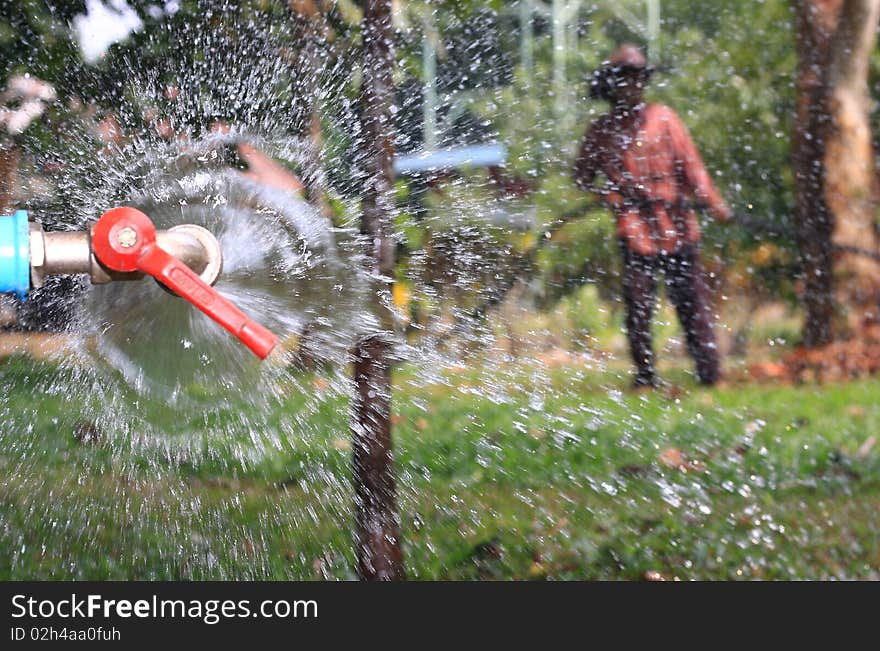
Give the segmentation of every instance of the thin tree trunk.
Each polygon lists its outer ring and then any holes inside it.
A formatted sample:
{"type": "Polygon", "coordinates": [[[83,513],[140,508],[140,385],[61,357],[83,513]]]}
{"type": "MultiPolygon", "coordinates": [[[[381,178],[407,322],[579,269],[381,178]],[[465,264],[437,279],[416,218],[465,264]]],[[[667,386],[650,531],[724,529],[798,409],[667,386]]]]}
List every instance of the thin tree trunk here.
{"type": "Polygon", "coordinates": [[[390,286],[394,271],[394,250],[391,237],[394,136],[393,106],[395,91],[392,75],[393,60],[392,0],[366,0],[363,24],[363,74],[360,104],[360,156],[366,175],[362,197],[361,233],[370,246],[371,276],[377,279],[373,294],[376,311],[385,315],[384,332],[358,342],[354,352],[354,378],[356,389],[354,402],[353,435],[353,459],[356,500],[359,576],[364,580],[396,580],[405,578],[402,555],[391,442],[391,315],[383,305],[390,304],[390,286]]]}
{"type": "Polygon", "coordinates": [[[847,312],[848,328],[851,332],[864,323],[880,321],[877,310],[880,293],[880,262],[869,255],[853,253],[853,248],[875,254],[879,248],[875,222],[875,198],[876,172],[869,114],[870,100],[868,89],[869,60],[876,41],[876,31],[880,14],[880,0],[845,0],[831,49],[828,73],[828,109],[829,117],[824,164],[825,174],[825,197],[829,210],[834,217],[832,239],[835,252],[835,299],[847,312]]]}
{"type": "Polygon", "coordinates": [[[825,76],[830,58],[830,45],[837,26],[837,20],[842,0],[792,0],[796,18],[796,33],[799,64],[797,76],[797,110],[795,130],[792,145],[792,161],[796,202],[795,217],[805,279],[804,298],[806,312],[803,333],[804,345],[808,347],[820,346],[832,341],[834,308],[832,280],[833,268],[831,239],[832,229],[832,217],[825,198],[824,152],[824,131],[827,120],[826,81],[825,76]]]}

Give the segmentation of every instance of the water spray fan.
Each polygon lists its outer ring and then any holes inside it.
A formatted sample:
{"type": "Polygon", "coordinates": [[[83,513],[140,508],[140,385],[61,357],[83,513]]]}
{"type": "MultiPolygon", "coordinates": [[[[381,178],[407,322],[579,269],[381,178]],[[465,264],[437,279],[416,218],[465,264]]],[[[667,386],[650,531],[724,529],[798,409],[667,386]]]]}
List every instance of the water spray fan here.
{"type": "Polygon", "coordinates": [[[157,231],[150,217],[133,207],[119,207],[107,211],[89,231],[45,232],[39,224],[28,222],[27,211],[17,211],[12,215],[0,216],[0,292],[14,293],[24,300],[31,288],[41,286],[46,276],[66,274],[87,274],[93,284],[138,280],[150,276],[175,295],[189,302],[232,334],[260,359],[266,358],[279,340],[272,332],[251,319],[213,288],[222,270],[222,253],[216,238],[205,228],[192,224],[179,225],[164,231],[157,231]]]}

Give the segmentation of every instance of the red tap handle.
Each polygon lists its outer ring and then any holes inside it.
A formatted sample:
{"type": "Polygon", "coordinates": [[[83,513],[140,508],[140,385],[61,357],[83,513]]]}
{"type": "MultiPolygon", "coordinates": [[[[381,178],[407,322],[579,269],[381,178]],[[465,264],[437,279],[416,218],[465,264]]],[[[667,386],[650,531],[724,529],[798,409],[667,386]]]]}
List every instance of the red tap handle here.
{"type": "Polygon", "coordinates": [[[107,211],[92,228],[92,247],[97,260],[112,270],[122,272],[140,271],[152,276],[178,295],[191,303],[231,333],[261,359],[267,357],[277,342],[277,337],[267,329],[252,320],[205,282],[185,264],[156,245],[156,231],[151,219],[141,211],[128,207],[119,207],[107,211]]]}

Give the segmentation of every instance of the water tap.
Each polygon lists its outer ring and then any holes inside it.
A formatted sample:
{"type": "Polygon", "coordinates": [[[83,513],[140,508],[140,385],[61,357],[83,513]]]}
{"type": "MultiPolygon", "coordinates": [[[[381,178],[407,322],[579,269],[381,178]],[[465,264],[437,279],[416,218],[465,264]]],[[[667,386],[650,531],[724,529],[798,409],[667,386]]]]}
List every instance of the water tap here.
{"type": "Polygon", "coordinates": [[[121,207],[108,210],[89,231],[44,231],[40,225],[29,221],[27,211],[17,211],[12,215],[0,216],[0,292],[13,293],[24,301],[30,289],[42,286],[47,275],[87,274],[93,284],[138,280],[151,276],[173,294],[188,301],[231,333],[261,359],[269,354],[277,342],[275,335],[248,317],[213,288],[222,271],[222,253],[216,238],[206,229],[193,224],[180,225],[167,230],[157,231],[148,216],[134,208],[121,207]]]}

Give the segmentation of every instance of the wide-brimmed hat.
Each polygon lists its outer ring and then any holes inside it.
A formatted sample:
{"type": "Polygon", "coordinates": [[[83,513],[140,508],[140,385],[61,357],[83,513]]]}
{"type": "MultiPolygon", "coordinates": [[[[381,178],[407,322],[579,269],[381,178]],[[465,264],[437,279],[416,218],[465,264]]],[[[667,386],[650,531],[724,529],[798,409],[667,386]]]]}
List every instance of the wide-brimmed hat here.
{"type": "Polygon", "coordinates": [[[630,43],[624,43],[618,47],[609,59],[605,60],[593,74],[590,81],[590,97],[594,99],[608,99],[611,88],[611,82],[630,72],[640,73],[646,81],[654,73],[654,67],[648,65],[646,57],[639,47],[630,43]]]}

